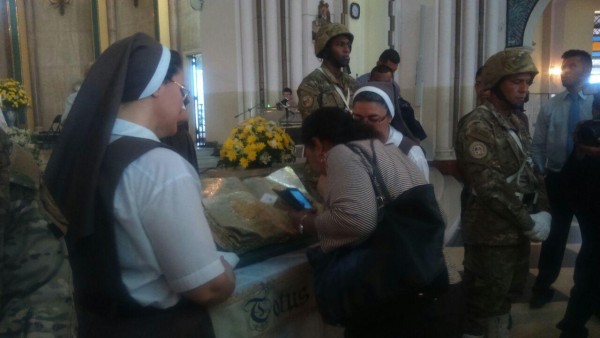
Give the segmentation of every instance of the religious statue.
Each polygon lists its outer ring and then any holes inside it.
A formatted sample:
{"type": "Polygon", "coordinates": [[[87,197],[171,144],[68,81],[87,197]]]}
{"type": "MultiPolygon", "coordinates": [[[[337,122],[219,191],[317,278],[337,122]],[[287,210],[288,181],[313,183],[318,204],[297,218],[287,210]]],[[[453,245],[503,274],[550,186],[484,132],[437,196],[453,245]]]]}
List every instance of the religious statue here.
{"type": "Polygon", "coordinates": [[[312,37],[314,41],[316,34],[321,27],[322,26],[331,23],[331,14],[329,10],[329,4],[321,0],[318,6],[318,14],[315,20],[312,21],[312,37]]]}

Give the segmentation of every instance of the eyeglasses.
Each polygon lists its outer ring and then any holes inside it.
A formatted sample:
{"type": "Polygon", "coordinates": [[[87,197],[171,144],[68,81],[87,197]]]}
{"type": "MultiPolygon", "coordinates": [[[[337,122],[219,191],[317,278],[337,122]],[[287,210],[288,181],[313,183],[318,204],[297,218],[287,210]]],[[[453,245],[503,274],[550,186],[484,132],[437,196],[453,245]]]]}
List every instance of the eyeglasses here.
{"type": "Polygon", "coordinates": [[[354,120],[363,123],[367,122],[370,123],[379,123],[383,121],[384,121],[387,116],[387,115],[382,116],[376,115],[363,116],[354,114],[352,116],[354,120]]]}
{"type": "Polygon", "coordinates": [[[180,92],[183,98],[183,102],[184,106],[187,106],[189,104],[189,100],[190,92],[186,87],[179,83],[175,81],[171,80],[170,82],[171,82],[175,84],[180,88],[180,92]]]}

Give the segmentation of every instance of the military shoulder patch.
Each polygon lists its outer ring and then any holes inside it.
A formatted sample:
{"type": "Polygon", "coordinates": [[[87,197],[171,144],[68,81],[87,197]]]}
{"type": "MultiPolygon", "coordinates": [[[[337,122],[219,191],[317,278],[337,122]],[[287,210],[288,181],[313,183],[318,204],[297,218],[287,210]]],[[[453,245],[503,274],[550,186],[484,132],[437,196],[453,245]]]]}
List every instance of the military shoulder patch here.
{"type": "Polygon", "coordinates": [[[314,98],[310,95],[304,95],[306,96],[302,96],[300,99],[301,102],[303,107],[308,108],[312,107],[314,102],[314,98]]]}
{"type": "Polygon", "coordinates": [[[472,142],[469,146],[469,152],[472,157],[476,159],[480,159],[484,158],[487,154],[488,152],[487,147],[484,143],[479,141],[474,141],[476,142],[472,142]]]}

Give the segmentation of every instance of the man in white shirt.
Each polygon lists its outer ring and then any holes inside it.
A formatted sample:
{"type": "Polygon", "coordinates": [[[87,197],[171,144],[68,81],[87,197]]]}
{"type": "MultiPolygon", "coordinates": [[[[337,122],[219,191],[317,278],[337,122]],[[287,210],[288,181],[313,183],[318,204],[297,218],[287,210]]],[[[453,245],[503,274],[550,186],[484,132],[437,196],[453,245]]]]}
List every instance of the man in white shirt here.
{"type": "Polygon", "coordinates": [[[582,89],[587,82],[592,69],[592,62],[590,54],[582,50],[569,50],[562,54],[562,66],[561,81],[566,90],[558,94],[542,105],[537,120],[532,142],[531,153],[534,162],[544,175],[546,188],[551,208],[552,220],[551,231],[547,240],[543,242],[538,265],[539,272],[532,290],[532,297],[530,301],[530,308],[540,308],[552,300],[554,292],[551,286],[557,278],[560,272],[564,253],[574,213],[573,209],[565,198],[563,182],[565,178],[561,173],[563,166],[572,150],[574,128],[579,121],[592,119],[593,95],[583,95],[582,89]]]}

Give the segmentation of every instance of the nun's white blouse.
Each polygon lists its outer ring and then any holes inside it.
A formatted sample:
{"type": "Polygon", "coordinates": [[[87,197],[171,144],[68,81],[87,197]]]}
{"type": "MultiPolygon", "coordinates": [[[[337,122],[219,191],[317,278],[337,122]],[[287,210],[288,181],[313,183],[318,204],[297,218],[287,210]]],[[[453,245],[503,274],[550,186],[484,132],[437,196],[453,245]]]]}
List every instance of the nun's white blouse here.
{"type": "MultiPolygon", "coordinates": [[[[187,161],[175,152],[165,148],[156,148],[144,154],[127,167],[115,191],[114,210],[116,220],[115,231],[117,249],[122,275],[122,279],[132,297],[142,305],[150,305],[160,308],[165,308],[175,305],[180,299],[179,293],[193,289],[211,280],[225,271],[218,254],[201,204],[201,186],[197,173],[187,161]]],[[[118,118],[112,130],[111,142],[123,136],[139,137],[159,141],[156,135],[147,128],[118,118]]]]}

